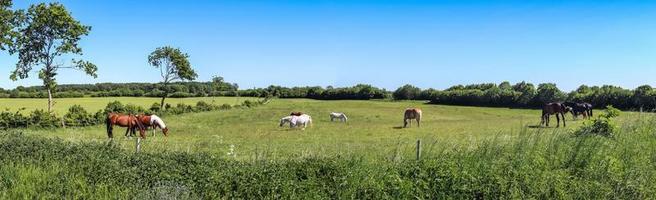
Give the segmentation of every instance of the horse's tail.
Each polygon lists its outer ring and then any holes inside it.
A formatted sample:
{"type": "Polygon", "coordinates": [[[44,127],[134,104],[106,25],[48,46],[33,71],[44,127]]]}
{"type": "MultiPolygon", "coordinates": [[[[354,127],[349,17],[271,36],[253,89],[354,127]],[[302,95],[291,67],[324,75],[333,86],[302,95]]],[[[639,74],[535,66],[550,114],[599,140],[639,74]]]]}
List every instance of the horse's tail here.
{"type": "Polygon", "coordinates": [[[113,128],[111,120],[112,119],[108,116],[107,115],[106,122],[106,127],[107,133],[109,138],[113,138],[113,128]]]}
{"type": "Polygon", "coordinates": [[[140,136],[145,139],[146,135],[145,134],[146,127],[145,126],[138,117],[135,117],[136,125],[139,130],[140,136]]]}

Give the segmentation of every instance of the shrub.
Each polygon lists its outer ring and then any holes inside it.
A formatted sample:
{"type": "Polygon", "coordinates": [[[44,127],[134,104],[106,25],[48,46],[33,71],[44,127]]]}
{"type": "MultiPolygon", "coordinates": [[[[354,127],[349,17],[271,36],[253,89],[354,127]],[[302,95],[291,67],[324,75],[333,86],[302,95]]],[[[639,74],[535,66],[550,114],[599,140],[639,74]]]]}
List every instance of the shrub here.
{"type": "Polygon", "coordinates": [[[30,127],[49,128],[53,128],[58,127],[62,124],[60,118],[56,117],[54,113],[50,113],[41,109],[38,109],[31,112],[28,117],[28,126],[30,127]]]}
{"type": "Polygon", "coordinates": [[[105,113],[110,113],[114,112],[119,113],[124,113],[126,110],[124,105],[119,101],[115,101],[108,103],[108,104],[105,109],[105,113]]]}
{"type": "Polygon", "coordinates": [[[210,111],[214,110],[214,106],[203,101],[199,101],[196,103],[196,107],[195,109],[199,111],[210,111]]]}
{"type": "Polygon", "coordinates": [[[156,102],[154,103],[153,103],[149,109],[150,111],[155,112],[159,112],[161,107],[161,104],[156,102]]]}
{"type": "Polygon", "coordinates": [[[580,136],[587,135],[598,135],[606,137],[613,137],[617,130],[617,126],[612,119],[620,115],[620,111],[612,106],[608,105],[604,113],[599,115],[597,118],[590,121],[586,121],[582,127],[578,131],[577,129],[576,135],[580,136]]]}
{"type": "Polygon", "coordinates": [[[66,125],[69,126],[86,126],[93,125],[97,124],[97,120],[95,115],[89,114],[82,106],[78,105],[74,105],[69,108],[67,113],[64,116],[64,120],[66,125]]]}
{"type": "Polygon", "coordinates": [[[223,104],[218,108],[222,110],[227,110],[232,108],[233,107],[229,104],[223,103],[225,104],[223,104]]]}
{"type": "Polygon", "coordinates": [[[139,106],[132,104],[127,104],[125,107],[125,113],[130,114],[138,114],[145,113],[146,111],[146,109],[140,106],[139,106]]]}

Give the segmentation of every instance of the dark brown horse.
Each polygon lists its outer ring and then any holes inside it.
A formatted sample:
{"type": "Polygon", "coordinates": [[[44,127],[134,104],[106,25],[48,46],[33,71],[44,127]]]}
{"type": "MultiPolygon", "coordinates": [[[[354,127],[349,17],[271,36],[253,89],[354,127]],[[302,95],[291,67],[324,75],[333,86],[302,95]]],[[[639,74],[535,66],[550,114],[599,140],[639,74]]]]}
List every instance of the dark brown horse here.
{"type": "Polygon", "coordinates": [[[146,138],[146,133],[145,135],[146,127],[133,115],[128,115],[113,113],[108,113],[106,120],[107,132],[109,139],[113,138],[113,125],[117,125],[120,127],[126,127],[127,129],[125,134],[126,138],[130,132],[130,136],[135,135],[135,130],[138,129],[140,133],[140,137],[144,139],[146,138]]]}
{"type": "Polygon", "coordinates": [[[566,126],[565,117],[564,115],[570,110],[570,108],[561,103],[548,103],[543,107],[542,112],[542,116],[541,125],[546,123],[547,128],[549,126],[550,116],[555,114],[557,119],[557,127],[559,127],[560,123],[560,118],[562,115],[563,126],[565,127],[566,126]]]}
{"type": "Polygon", "coordinates": [[[301,112],[292,112],[291,111],[290,116],[300,116],[304,114],[301,112]]]}
{"type": "Polygon", "coordinates": [[[590,104],[584,103],[579,103],[569,102],[565,102],[564,105],[570,108],[570,110],[575,120],[579,115],[583,115],[583,119],[589,118],[591,113],[591,108],[590,110],[588,106],[590,104]]]}

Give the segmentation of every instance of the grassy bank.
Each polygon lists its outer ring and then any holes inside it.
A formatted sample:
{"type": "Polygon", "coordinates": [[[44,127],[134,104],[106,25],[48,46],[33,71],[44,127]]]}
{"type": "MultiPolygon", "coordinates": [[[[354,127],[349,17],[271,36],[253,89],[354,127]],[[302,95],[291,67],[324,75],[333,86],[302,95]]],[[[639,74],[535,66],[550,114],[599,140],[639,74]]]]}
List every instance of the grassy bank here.
{"type": "MultiPolygon", "coordinates": [[[[143,151],[148,152],[174,151],[183,152],[205,152],[221,157],[235,157],[239,160],[248,160],[260,155],[274,159],[331,156],[360,156],[376,160],[389,159],[390,155],[397,157],[413,157],[416,139],[421,139],[427,151],[444,146],[465,145],[475,145],[482,140],[502,136],[500,140],[510,138],[509,133],[524,129],[528,132],[548,132],[554,129],[556,119],[552,115],[552,128],[526,128],[540,123],[539,110],[431,105],[427,105],[419,101],[402,101],[396,102],[374,101],[325,101],[302,99],[276,99],[266,105],[250,109],[237,109],[168,116],[164,118],[170,130],[169,137],[165,138],[160,134],[155,137],[148,137],[143,143],[143,151]],[[310,114],[314,121],[313,126],[304,131],[291,130],[287,127],[278,127],[279,119],[292,111],[300,111],[310,114]],[[403,109],[407,107],[421,107],[424,112],[422,127],[401,129],[403,109]],[[345,112],[349,118],[349,123],[330,122],[329,112],[345,112]]],[[[49,137],[56,137],[75,142],[107,141],[105,127],[101,126],[48,130],[31,129],[23,131],[27,134],[49,137]]],[[[123,149],[134,149],[134,141],[119,136],[116,140],[123,149]]],[[[572,121],[568,114],[568,127],[559,129],[574,130],[582,124],[582,120],[572,121]]],[[[639,114],[625,112],[618,120],[626,120],[634,118],[639,114]]],[[[122,136],[124,128],[117,128],[114,134],[122,136]]]]}
{"type": "Polygon", "coordinates": [[[57,138],[53,139],[4,132],[0,138],[0,160],[3,164],[0,170],[0,197],[13,199],[37,197],[121,198],[150,198],[155,199],[167,197],[202,198],[311,198],[315,199],[338,198],[380,199],[385,198],[519,198],[649,199],[656,197],[656,185],[653,181],[656,177],[656,120],[651,117],[641,117],[631,121],[625,121],[614,138],[594,136],[575,136],[565,129],[532,131],[523,129],[495,136],[470,145],[442,145],[427,152],[422,160],[398,159],[371,161],[358,156],[307,157],[301,158],[273,159],[262,157],[250,160],[236,160],[201,152],[192,153],[169,151],[137,154],[102,142],[85,142],[71,143],[57,138]]]}

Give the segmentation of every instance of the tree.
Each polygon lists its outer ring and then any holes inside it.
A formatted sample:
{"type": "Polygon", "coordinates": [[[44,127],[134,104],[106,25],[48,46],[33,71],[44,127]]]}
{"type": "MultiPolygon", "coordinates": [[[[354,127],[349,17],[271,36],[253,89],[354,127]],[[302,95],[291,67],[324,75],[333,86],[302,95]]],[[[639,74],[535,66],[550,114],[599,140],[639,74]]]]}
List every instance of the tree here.
{"type": "Polygon", "coordinates": [[[407,84],[394,91],[393,94],[393,98],[397,100],[414,100],[420,96],[421,90],[419,88],[409,84],[407,84]]]}
{"type": "Polygon", "coordinates": [[[73,69],[83,71],[96,79],[97,66],[87,61],[71,59],[71,66],[55,62],[55,58],[65,55],[82,55],[82,49],[77,45],[82,36],[87,36],[92,27],[86,26],[74,19],[64,6],[58,3],[51,3],[49,4],[42,3],[30,6],[26,13],[20,12],[22,16],[15,44],[19,59],[15,69],[9,77],[13,80],[28,78],[29,72],[35,67],[43,67],[39,71],[39,77],[43,82],[48,94],[48,111],[52,111],[53,101],[53,92],[56,88],[57,83],[55,78],[59,69],[73,69]]]}
{"type": "Polygon", "coordinates": [[[552,83],[543,83],[538,85],[537,94],[535,97],[535,100],[536,106],[540,106],[546,104],[544,103],[548,103],[560,101],[564,100],[566,97],[565,93],[564,93],[557,88],[556,84],[552,83]]]}
{"type": "Polygon", "coordinates": [[[17,32],[13,29],[19,24],[16,24],[20,21],[18,13],[11,10],[12,2],[11,0],[0,0],[0,50],[4,51],[11,48],[13,44],[13,39],[17,36],[17,32]]]}
{"type": "Polygon", "coordinates": [[[512,87],[514,91],[521,93],[517,99],[518,103],[525,106],[529,104],[532,99],[534,98],[537,93],[537,92],[533,84],[523,81],[521,82],[516,84],[512,87]]]}
{"type": "Polygon", "coordinates": [[[153,66],[160,69],[160,73],[163,80],[162,79],[161,85],[165,88],[164,93],[161,100],[160,109],[164,109],[164,104],[165,98],[169,95],[170,91],[167,86],[173,81],[194,80],[198,76],[192,68],[190,63],[188,60],[188,54],[184,53],[177,48],[166,46],[164,47],[159,47],[148,56],[148,62],[153,66]]]}
{"type": "Polygon", "coordinates": [[[503,81],[505,82],[500,83],[498,87],[499,89],[504,90],[512,90],[512,87],[508,81],[503,81]]]}

